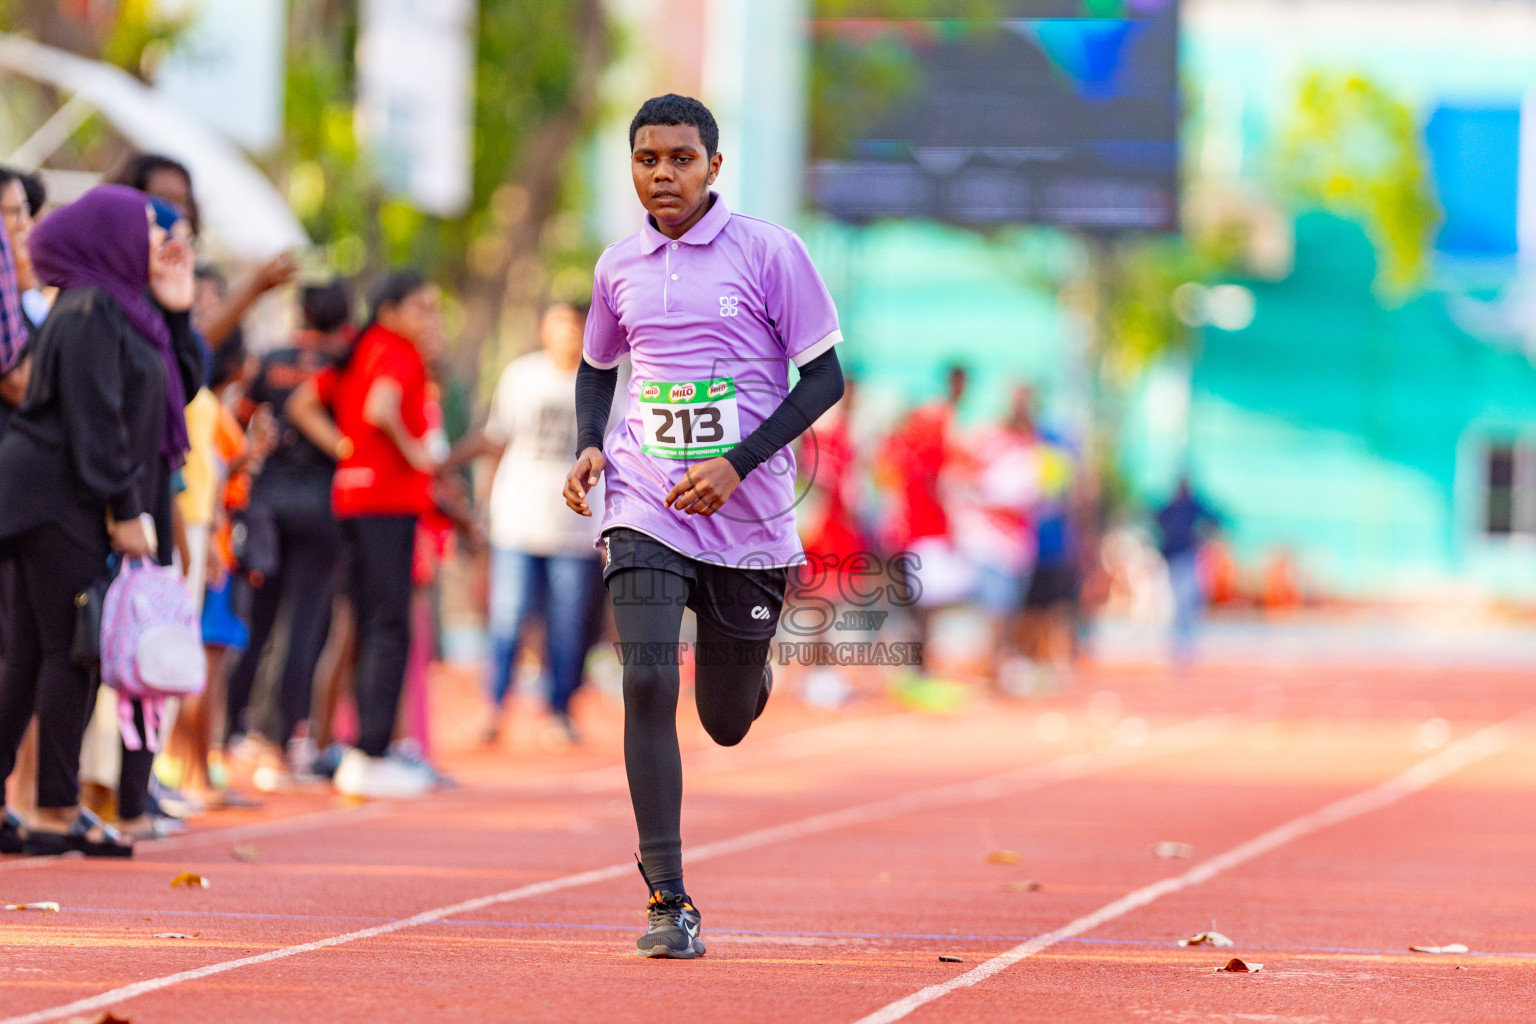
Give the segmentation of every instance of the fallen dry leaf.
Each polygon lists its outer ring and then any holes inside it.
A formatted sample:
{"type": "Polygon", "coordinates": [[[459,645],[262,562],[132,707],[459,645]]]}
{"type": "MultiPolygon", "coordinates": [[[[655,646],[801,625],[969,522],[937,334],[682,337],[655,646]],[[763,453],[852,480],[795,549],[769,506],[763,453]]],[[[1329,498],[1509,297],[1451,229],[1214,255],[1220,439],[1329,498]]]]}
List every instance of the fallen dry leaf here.
{"type": "Polygon", "coordinates": [[[256,862],[259,858],[259,854],[255,846],[251,845],[240,845],[233,848],[231,855],[234,859],[245,862],[256,862]]]}
{"type": "Polygon", "coordinates": [[[1154,844],[1153,849],[1154,856],[1164,859],[1188,859],[1193,857],[1195,849],[1189,844],[1180,842],[1162,841],[1154,844]]]}
{"type": "Polygon", "coordinates": [[[942,962],[957,963],[964,962],[962,957],[951,955],[940,955],[938,959],[942,962]]]}
{"type": "Polygon", "coordinates": [[[189,934],[173,932],[159,933],[154,935],[155,938],[164,939],[192,939],[197,938],[200,933],[196,934],[189,934]]]}
{"type": "Polygon", "coordinates": [[[1017,880],[1009,883],[1002,887],[1005,891],[1020,892],[1032,892],[1040,890],[1041,885],[1038,881],[1030,880],[1017,880]]]}
{"type": "Polygon", "coordinates": [[[1019,864],[1020,856],[1017,852],[1009,850],[992,850],[987,853],[986,860],[989,863],[1005,865],[1019,864]]]}
{"type": "Polygon", "coordinates": [[[60,911],[60,905],[56,902],[37,902],[21,904],[9,904],[5,905],[5,910],[10,911],[47,911],[56,913],[60,911]]]}
{"type": "Polygon", "coordinates": [[[192,872],[183,872],[175,877],[171,883],[171,887],[207,888],[211,885],[207,878],[192,872]]]}
{"type": "Polygon", "coordinates": [[[1442,946],[1409,946],[1410,951],[1434,954],[1463,954],[1469,952],[1469,948],[1465,944],[1455,943],[1442,946]]]}
{"type": "Polygon", "coordinates": [[[1218,932],[1212,931],[1205,931],[1188,938],[1179,940],[1179,945],[1184,947],[1203,945],[1209,945],[1217,947],[1229,947],[1235,945],[1234,941],[1218,932]]]}
{"type": "Polygon", "coordinates": [[[112,1011],[104,1011],[95,1015],[71,1017],[60,1022],[60,1024],[131,1024],[127,1018],[118,1016],[112,1011]]]}
{"type": "Polygon", "coordinates": [[[1240,973],[1251,973],[1260,971],[1264,965],[1260,963],[1249,963],[1237,958],[1232,958],[1224,967],[1214,968],[1215,972],[1240,973]]]}

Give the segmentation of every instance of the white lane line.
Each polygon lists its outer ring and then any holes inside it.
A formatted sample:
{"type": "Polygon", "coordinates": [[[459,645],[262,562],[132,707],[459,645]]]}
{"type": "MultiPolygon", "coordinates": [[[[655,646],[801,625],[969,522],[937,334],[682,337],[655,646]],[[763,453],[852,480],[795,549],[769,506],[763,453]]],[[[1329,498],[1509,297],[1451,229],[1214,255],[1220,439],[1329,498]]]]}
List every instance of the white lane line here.
{"type": "MultiPolygon", "coordinates": [[[[940,787],[835,811],[696,847],[685,854],[685,862],[696,862],[774,843],[933,807],[988,800],[1129,765],[1155,757],[1187,752],[1214,742],[1231,726],[1226,718],[1197,719],[1155,732],[1142,746],[1072,754],[1047,762],[969,783],[940,787]]],[[[221,962],[116,988],[63,1005],[0,1020],[0,1024],[43,1024],[68,1016],[98,1011],[151,992],[243,968],[392,933],[499,905],[569,889],[632,876],[635,864],[627,862],[524,886],[426,911],[401,920],[235,960],[221,962]]]]}
{"type": "MultiPolygon", "coordinates": [[[[754,747],[750,760],[730,754],[743,748],[709,750],[685,756],[685,770],[690,776],[800,759],[871,742],[888,726],[917,717],[911,712],[834,723],[786,733],[754,747]]],[[[231,841],[290,834],[330,826],[375,820],[400,810],[403,805],[391,802],[377,802],[358,807],[333,808],[292,817],[205,830],[196,830],[177,836],[139,841],[135,846],[138,853],[157,854],[231,841]]],[[[568,789],[586,793],[628,786],[623,764],[533,776],[489,789],[490,793],[560,791],[568,789]]],[[[35,869],[57,865],[58,858],[19,858],[0,862],[0,871],[35,869]]],[[[471,792],[487,792],[486,787],[476,786],[471,792]]]]}
{"type": "Polygon", "coordinates": [[[1063,940],[1073,938],[1169,895],[1201,884],[1233,868],[1325,828],[1383,808],[1424,789],[1466,767],[1508,749],[1514,738],[1508,722],[1484,729],[1448,747],[1384,783],[1291,820],[1206,861],[1179,875],[1142,887],[1054,931],[1022,943],[948,981],[922,989],[857,1020],[854,1024],[891,1024],[923,1006],[960,989],[972,987],[1063,940]]]}

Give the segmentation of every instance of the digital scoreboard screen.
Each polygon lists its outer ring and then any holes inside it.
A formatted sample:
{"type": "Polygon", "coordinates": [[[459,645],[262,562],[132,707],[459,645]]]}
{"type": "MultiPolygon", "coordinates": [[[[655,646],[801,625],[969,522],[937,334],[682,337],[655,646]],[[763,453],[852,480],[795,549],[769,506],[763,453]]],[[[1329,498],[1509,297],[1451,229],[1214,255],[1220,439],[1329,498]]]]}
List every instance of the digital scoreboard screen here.
{"type": "Polygon", "coordinates": [[[815,22],[818,45],[838,45],[846,55],[873,46],[895,47],[903,55],[893,100],[812,158],[809,173],[813,205],[838,219],[855,223],[887,218],[928,218],[974,226],[1039,222],[1101,232],[1174,230],[1177,220],[1178,0],[1042,0],[1003,5],[1023,16],[978,23],[937,20],[847,19],[815,22]]]}

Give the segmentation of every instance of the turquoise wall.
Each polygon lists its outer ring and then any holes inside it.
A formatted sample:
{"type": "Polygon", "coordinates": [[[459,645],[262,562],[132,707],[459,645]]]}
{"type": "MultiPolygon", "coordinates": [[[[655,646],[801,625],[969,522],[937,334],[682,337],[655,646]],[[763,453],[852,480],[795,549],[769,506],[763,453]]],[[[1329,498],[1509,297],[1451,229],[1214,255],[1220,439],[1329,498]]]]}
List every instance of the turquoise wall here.
{"type": "MultiPolygon", "coordinates": [[[[1309,578],[1325,592],[1378,596],[1405,595],[1461,586],[1513,596],[1536,596],[1536,560],[1517,543],[1480,536],[1483,444],[1536,431],[1536,370],[1524,353],[1482,342],[1462,331],[1446,313],[1446,295],[1429,291],[1396,308],[1383,308],[1373,293],[1375,253],[1359,226],[1322,214],[1308,214],[1297,221],[1297,270],[1280,283],[1243,282],[1254,291],[1258,307],[1252,326],[1234,333],[1207,328],[1191,372],[1187,454],[1130,447],[1126,466],[1145,498],[1154,502],[1171,484],[1170,470],[1187,461],[1197,485],[1226,516],[1242,560],[1252,565],[1277,548],[1293,551],[1309,578]]],[[[1148,431],[1148,402],[1132,420],[1148,431]]]]}
{"type": "Polygon", "coordinates": [[[989,237],[930,222],[889,222],[859,228],[819,219],[803,226],[801,234],[836,300],[845,336],[839,356],[864,385],[871,400],[905,406],[940,395],[946,368],[955,361],[969,366],[974,384],[962,411],[967,419],[1001,415],[1013,384],[1032,383],[1051,414],[1065,415],[1070,404],[1068,384],[1073,324],[1058,305],[1054,285],[1040,276],[1044,269],[1069,270],[1078,250],[1069,240],[1047,230],[1016,231],[989,237]]]}

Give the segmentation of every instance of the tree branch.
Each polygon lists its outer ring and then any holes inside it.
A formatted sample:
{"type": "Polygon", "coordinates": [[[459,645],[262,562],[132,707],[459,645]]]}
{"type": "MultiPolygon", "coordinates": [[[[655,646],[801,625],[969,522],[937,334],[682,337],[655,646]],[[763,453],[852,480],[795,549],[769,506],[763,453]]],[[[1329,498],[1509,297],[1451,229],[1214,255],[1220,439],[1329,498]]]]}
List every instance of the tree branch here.
{"type": "Polygon", "coordinates": [[[602,74],[610,56],[610,39],[602,0],[580,0],[575,17],[577,55],[574,72],[564,105],[548,112],[529,135],[504,183],[517,186],[526,198],[519,213],[502,228],[502,243],[492,264],[479,272],[472,266],[466,268],[462,290],[465,308],[464,326],[450,363],[462,379],[473,380],[477,377],[485,344],[496,332],[509,306],[533,306],[542,298],[543,280],[530,280],[524,259],[537,256],[544,226],[558,208],[565,158],[581,139],[598,107],[602,74]]]}

